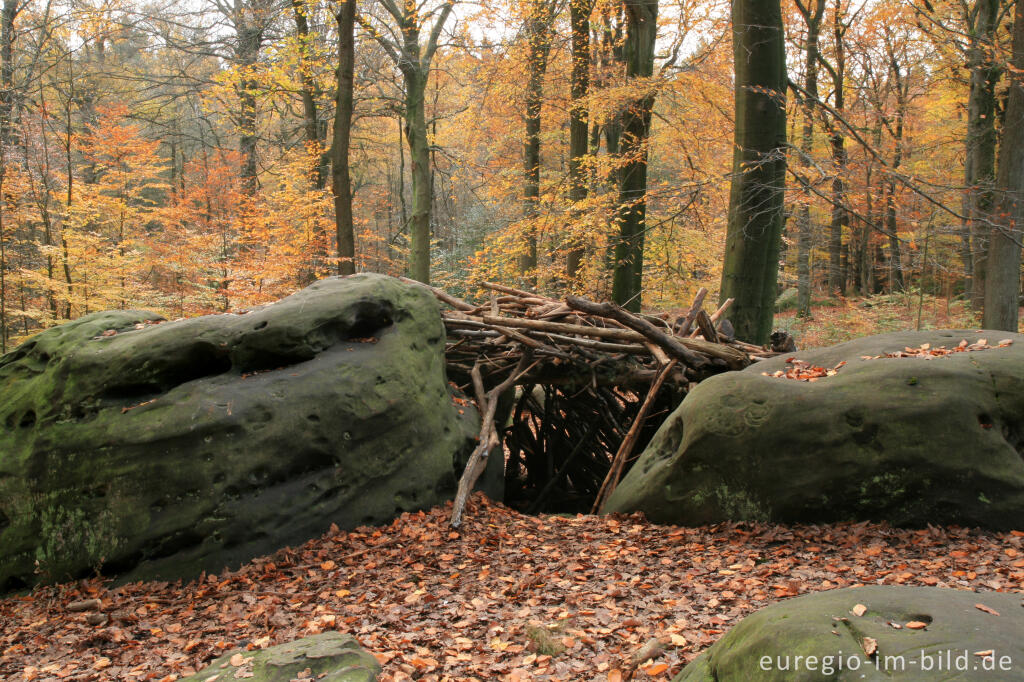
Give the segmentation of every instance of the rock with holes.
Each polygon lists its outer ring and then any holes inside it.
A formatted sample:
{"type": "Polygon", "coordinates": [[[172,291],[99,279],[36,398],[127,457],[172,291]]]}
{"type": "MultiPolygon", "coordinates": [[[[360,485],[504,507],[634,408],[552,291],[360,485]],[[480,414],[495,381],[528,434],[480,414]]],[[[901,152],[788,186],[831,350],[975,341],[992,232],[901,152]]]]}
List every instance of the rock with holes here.
{"type": "Polygon", "coordinates": [[[314,537],[334,523],[343,528],[386,522],[402,512],[433,506],[451,495],[455,482],[453,460],[470,450],[478,428],[473,408],[454,404],[446,383],[443,352],[445,335],[436,300],[426,290],[383,276],[369,274],[323,280],[274,304],[246,314],[225,314],[168,322],[151,313],[133,311],[102,312],[47,330],[0,358],[0,591],[87,574],[96,568],[133,577],[197,575],[201,570],[215,571],[314,537]]]}
{"type": "Polygon", "coordinates": [[[884,520],[898,525],[954,524],[1024,531],[1024,335],[993,331],[942,330],[885,334],[779,357],[703,381],[671,414],[605,506],[605,511],[642,511],[653,521],[695,525],[731,520],[819,523],[849,520],[884,520]],[[817,367],[832,368],[846,361],[834,374],[811,382],[766,375],[785,371],[793,358],[817,367]],[[904,348],[956,347],[962,339],[972,344],[985,338],[988,348],[937,356],[927,353],[907,354],[904,348]],[[907,357],[874,357],[902,351],[907,357]],[[993,348],[1004,339],[1012,344],[993,348]]]}
{"type": "Polygon", "coordinates": [[[876,585],[814,593],[773,604],[743,619],[684,669],[672,682],[835,680],[1024,680],[1024,611],[1019,594],[973,592],[938,588],[876,585]]]}
{"type": "Polygon", "coordinates": [[[231,652],[215,660],[196,674],[182,679],[182,682],[226,682],[237,679],[248,679],[252,682],[290,682],[294,680],[306,680],[322,682],[374,682],[382,669],[376,659],[362,648],[353,636],[331,631],[260,650],[231,652]]]}

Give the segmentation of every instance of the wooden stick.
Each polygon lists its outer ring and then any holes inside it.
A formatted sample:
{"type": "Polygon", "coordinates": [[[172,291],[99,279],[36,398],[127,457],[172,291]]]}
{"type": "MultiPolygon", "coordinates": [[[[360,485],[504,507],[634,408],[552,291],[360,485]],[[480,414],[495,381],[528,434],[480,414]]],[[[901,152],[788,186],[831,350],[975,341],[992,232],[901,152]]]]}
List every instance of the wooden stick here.
{"type": "Polygon", "coordinates": [[[720,341],[713,322],[710,317],[704,310],[699,311],[696,319],[698,330],[705,341],[716,344],[720,341]]]}
{"type": "Polygon", "coordinates": [[[717,322],[720,318],[729,308],[733,304],[734,300],[733,298],[728,298],[710,317],[713,322],[717,322]]]}
{"type": "Polygon", "coordinates": [[[651,354],[658,362],[659,366],[665,366],[670,362],[670,358],[666,354],[660,347],[655,344],[648,341],[644,344],[651,354]]]}
{"type": "Polygon", "coordinates": [[[556,300],[537,293],[514,288],[486,281],[480,284],[481,287],[494,291],[510,294],[529,299],[543,299],[549,302],[556,302],[556,300]]]}
{"type": "Polygon", "coordinates": [[[702,308],[704,300],[708,292],[707,288],[701,287],[698,291],[690,308],[685,317],[683,323],[673,332],[678,336],[686,336],[689,332],[691,326],[698,313],[702,308]]]}
{"type": "Polygon", "coordinates": [[[531,349],[527,346],[515,368],[504,381],[485,393],[479,362],[475,364],[471,374],[478,403],[482,418],[482,422],[478,444],[470,456],[460,480],[453,506],[450,524],[455,529],[461,525],[465,505],[476,481],[485,468],[490,450],[500,443],[494,421],[498,403],[501,395],[533,367],[531,349]]]}
{"type": "Polygon", "coordinates": [[[615,353],[642,354],[648,354],[648,348],[642,344],[619,344],[597,341],[589,339],[576,338],[553,333],[547,333],[546,336],[550,339],[595,350],[600,350],[615,353]]]}
{"type": "Polygon", "coordinates": [[[615,456],[608,473],[603,482],[593,505],[591,513],[597,513],[611,495],[619,481],[625,462],[633,450],[640,429],[655,398],[666,378],[677,363],[677,359],[673,359],[659,372],[615,456]]]}
{"type": "Polygon", "coordinates": [[[621,329],[588,326],[521,318],[497,317],[485,315],[482,319],[485,323],[507,327],[516,327],[563,334],[576,334],[604,339],[635,342],[642,342],[648,340],[644,335],[633,331],[621,329]]]}
{"type": "Polygon", "coordinates": [[[592,315],[597,315],[615,320],[640,333],[675,357],[696,368],[702,367],[708,363],[704,358],[690,351],[675,338],[669,336],[647,321],[632,314],[616,305],[609,303],[598,304],[583,298],[572,296],[568,296],[565,301],[570,307],[592,315]]]}

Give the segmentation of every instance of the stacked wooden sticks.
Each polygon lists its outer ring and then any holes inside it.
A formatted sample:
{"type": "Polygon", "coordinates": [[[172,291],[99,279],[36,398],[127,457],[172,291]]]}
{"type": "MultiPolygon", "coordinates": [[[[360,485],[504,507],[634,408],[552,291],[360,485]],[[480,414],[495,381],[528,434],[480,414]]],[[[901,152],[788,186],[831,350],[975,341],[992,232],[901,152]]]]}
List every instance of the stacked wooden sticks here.
{"type": "Polygon", "coordinates": [[[466,499],[485,464],[488,453],[500,442],[499,425],[504,423],[496,408],[504,393],[515,386],[558,388],[561,393],[584,401],[588,394],[610,387],[617,391],[646,395],[632,419],[614,455],[605,454],[605,476],[592,507],[596,511],[616,486],[638,441],[638,435],[658,391],[666,383],[683,392],[707,376],[748,366],[751,362],[774,355],[770,350],[734,339],[718,324],[731,299],[710,315],[702,309],[707,290],[701,289],[686,314],[675,317],[633,314],[612,303],[598,303],[571,295],[561,301],[541,294],[484,281],[481,287],[489,293],[489,301],[477,306],[430,286],[430,290],[448,309],[442,313],[447,334],[446,357],[448,375],[463,391],[471,388],[483,418],[480,441],[463,474],[451,522],[458,527],[466,499]]]}

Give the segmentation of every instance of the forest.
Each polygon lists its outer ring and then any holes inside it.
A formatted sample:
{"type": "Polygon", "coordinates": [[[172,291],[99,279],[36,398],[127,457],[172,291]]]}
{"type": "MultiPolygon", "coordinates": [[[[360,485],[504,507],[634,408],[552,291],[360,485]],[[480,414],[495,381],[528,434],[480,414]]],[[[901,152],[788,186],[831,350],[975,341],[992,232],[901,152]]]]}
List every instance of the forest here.
{"type": "Polygon", "coordinates": [[[1015,3],[1004,0],[869,2],[846,0],[627,0],[504,0],[484,3],[233,0],[132,2],[125,0],[3,0],[0,78],[0,351],[54,324],[104,309],[149,308],[173,318],[236,310],[271,301],[326,275],[365,271],[404,274],[466,296],[483,280],[613,300],[633,310],[685,307],[701,286],[723,297],[750,290],[734,309],[739,336],[763,343],[771,321],[747,322],[744,311],[770,309],[777,294],[795,288],[797,314],[809,315],[812,300],[905,292],[964,301],[990,327],[1016,330],[1020,275],[1019,191],[1021,184],[1020,41],[1013,38],[1015,3]]]}

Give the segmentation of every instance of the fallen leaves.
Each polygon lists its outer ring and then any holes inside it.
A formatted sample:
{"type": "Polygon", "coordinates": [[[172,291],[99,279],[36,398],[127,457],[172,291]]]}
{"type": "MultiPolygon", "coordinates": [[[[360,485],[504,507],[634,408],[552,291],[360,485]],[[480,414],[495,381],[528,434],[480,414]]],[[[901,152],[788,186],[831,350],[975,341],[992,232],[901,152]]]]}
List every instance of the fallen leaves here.
{"type": "Polygon", "coordinates": [[[980,339],[974,343],[968,343],[967,339],[962,339],[957,346],[950,348],[939,346],[934,348],[927,342],[916,348],[906,347],[901,351],[896,351],[874,356],[862,356],[861,359],[868,360],[892,358],[917,357],[927,359],[948,356],[956,353],[986,350],[993,348],[1003,348],[1012,345],[1013,339],[1004,339],[998,342],[997,346],[989,346],[987,339],[980,339]]]}
{"type": "Polygon", "coordinates": [[[382,682],[418,679],[437,682],[539,680],[638,681],[669,678],[745,616],[779,599],[820,590],[864,584],[927,584],[980,591],[1017,589],[1024,580],[1024,532],[994,533],[959,528],[902,530],[871,523],[795,526],[740,523],[690,528],[652,525],[638,517],[524,516],[474,496],[474,511],[459,533],[446,526],[450,508],[405,514],[387,527],[331,531],[315,541],[256,560],[236,571],[207,576],[187,584],[155,582],[114,586],[95,580],[38,589],[27,595],[0,599],[0,679],[116,681],[178,679],[236,648],[243,663],[256,650],[330,629],[352,633],[384,666],[382,682]],[[93,627],[85,619],[92,615],[110,616],[110,621],[93,627]],[[93,610],[69,611],[75,602],[88,602],[93,610]]]}
{"type": "Polygon", "coordinates": [[[792,379],[801,381],[812,382],[824,377],[834,376],[840,368],[847,364],[844,360],[831,369],[812,365],[810,363],[794,358],[789,358],[786,360],[787,366],[787,370],[778,370],[774,372],[762,372],[762,375],[771,377],[792,379]]]}
{"type": "Polygon", "coordinates": [[[861,645],[864,652],[867,656],[871,657],[877,652],[878,646],[877,640],[875,638],[867,637],[863,637],[861,641],[861,645]]]}
{"type": "Polygon", "coordinates": [[[858,617],[862,617],[867,610],[867,608],[864,604],[856,604],[851,610],[854,615],[858,617]]]}
{"type": "Polygon", "coordinates": [[[975,608],[991,615],[998,616],[1000,615],[998,611],[981,603],[976,603],[975,608]]]}

